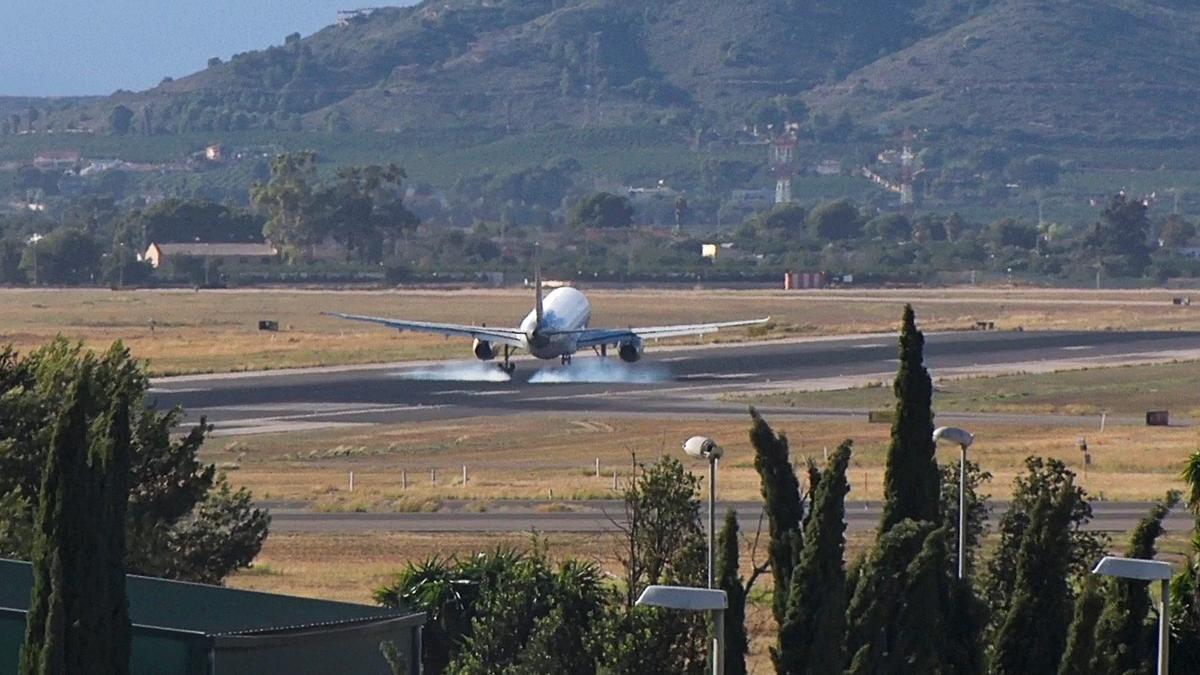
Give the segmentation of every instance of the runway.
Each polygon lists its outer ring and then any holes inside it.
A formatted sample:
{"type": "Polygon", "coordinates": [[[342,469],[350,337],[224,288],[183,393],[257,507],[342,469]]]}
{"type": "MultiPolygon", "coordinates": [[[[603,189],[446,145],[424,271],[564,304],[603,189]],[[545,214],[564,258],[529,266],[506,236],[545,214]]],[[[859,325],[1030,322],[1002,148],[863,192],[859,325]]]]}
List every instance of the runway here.
{"type": "MultiPolygon", "coordinates": [[[[570,367],[522,359],[512,380],[503,377],[493,365],[470,360],[451,364],[389,364],[374,366],[161,378],[152,381],[151,400],[161,407],[182,405],[190,421],[205,415],[221,436],[523,413],[707,417],[745,414],[745,404],[720,400],[723,395],[754,390],[845,387],[891,380],[897,367],[895,335],[866,336],[669,348],[648,344],[644,358],[635,365],[580,355],[570,367]],[[471,380],[446,379],[466,374],[471,380]]],[[[983,332],[938,333],[927,336],[926,363],[935,376],[1041,371],[1200,357],[1200,332],[983,332]]],[[[778,410],[769,410],[776,417],[818,417],[861,416],[862,410],[778,410]]],[[[1025,424],[1037,416],[975,414],[970,417],[1025,424]]],[[[1061,415],[1054,420],[1065,425],[1093,422],[1061,415]]],[[[943,413],[939,418],[952,421],[956,415],[943,413]]]]}

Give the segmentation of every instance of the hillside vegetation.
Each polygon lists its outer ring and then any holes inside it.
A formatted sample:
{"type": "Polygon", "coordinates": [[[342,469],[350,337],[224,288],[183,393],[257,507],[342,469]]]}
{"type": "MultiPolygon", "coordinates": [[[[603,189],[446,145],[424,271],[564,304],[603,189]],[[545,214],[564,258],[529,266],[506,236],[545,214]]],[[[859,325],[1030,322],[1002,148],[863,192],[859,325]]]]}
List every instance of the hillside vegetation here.
{"type": "MultiPolygon", "coordinates": [[[[309,36],[289,35],[281,45],[211,61],[207,69],[142,92],[119,92],[106,99],[45,100],[44,126],[106,131],[115,105],[133,111],[129,133],[172,133],[255,129],[389,131],[408,129],[483,127],[511,133],[555,127],[672,125],[695,129],[754,123],[755,106],[775,98],[794,116],[807,107],[829,121],[844,116],[859,132],[910,125],[982,133],[1017,131],[1045,138],[1193,138],[1197,133],[1190,106],[1200,85],[1200,6],[1179,0],[868,0],[850,3],[821,0],[651,0],[635,3],[612,0],[442,0],[405,8],[384,8],[309,36]]],[[[19,113],[27,101],[0,106],[19,113]]]]}

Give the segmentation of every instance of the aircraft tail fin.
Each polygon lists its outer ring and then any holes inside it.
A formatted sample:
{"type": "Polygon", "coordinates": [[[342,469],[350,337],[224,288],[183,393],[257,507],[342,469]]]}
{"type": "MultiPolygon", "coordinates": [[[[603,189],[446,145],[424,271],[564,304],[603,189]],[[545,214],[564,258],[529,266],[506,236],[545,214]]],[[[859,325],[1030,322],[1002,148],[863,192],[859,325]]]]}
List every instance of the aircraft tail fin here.
{"type": "Polygon", "coordinates": [[[534,266],[534,281],[533,281],[535,292],[535,314],[538,328],[542,326],[544,314],[543,305],[543,293],[540,269],[540,265],[535,257],[534,266]]]}

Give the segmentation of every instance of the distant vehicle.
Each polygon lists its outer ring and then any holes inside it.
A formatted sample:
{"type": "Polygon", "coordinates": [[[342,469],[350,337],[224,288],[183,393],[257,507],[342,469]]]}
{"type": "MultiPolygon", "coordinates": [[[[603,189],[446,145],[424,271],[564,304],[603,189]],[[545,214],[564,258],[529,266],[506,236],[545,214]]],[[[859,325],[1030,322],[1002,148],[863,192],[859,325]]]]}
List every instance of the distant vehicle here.
{"type": "Polygon", "coordinates": [[[609,348],[615,349],[620,359],[628,363],[637,362],[642,356],[645,340],[705,334],[728,328],[766,324],[770,317],[762,319],[636,328],[587,328],[591,315],[591,306],[585,295],[577,289],[569,287],[556,288],[544,297],[539,270],[535,269],[534,279],[535,299],[534,308],[516,328],[507,328],[437,323],[336,313],[324,313],[339,318],[380,324],[401,330],[472,338],[474,356],[483,361],[491,361],[501,356],[500,369],[510,374],[516,371],[510,357],[519,349],[543,360],[558,359],[565,365],[570,363],[574,354],[579,350],[591,348],[601,357],[607,357],[609,348]]]}

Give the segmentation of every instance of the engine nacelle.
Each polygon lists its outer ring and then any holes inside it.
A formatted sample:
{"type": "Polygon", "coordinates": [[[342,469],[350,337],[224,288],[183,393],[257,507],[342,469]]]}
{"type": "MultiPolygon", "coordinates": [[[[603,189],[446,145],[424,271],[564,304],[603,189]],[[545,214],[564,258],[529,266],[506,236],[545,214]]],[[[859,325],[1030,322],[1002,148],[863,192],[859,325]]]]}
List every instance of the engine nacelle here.
{"type": "Polygon", "coordinates": [[[630,341],[621,342],[618,346],[618,355],[621,360],[627,363],[633,363],[639,361],[644,350],[644,345],[641,339],[628,340],[630,341]]]}
{"type": "Polygon", "coordinates": [[[477,359],[484,361],[488,361],[493,360],[496,356],[496,350],[490,342],[481,340],[476,338],[473,344],[473,352],[477,359]]]}

